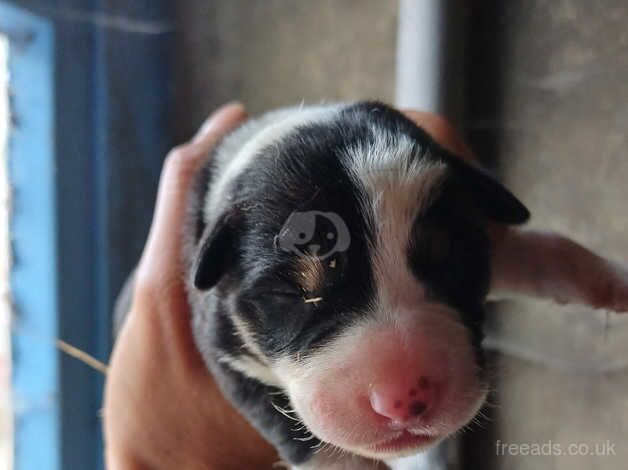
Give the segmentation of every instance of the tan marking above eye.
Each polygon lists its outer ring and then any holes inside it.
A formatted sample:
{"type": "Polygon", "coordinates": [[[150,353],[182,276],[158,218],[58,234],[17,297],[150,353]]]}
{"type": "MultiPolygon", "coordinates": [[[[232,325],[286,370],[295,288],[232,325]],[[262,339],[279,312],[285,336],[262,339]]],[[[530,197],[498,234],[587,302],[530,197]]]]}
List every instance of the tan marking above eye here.
{"type": "Polygon", "coordinates": [[[295,269],[297,281],[300,287],[306,292],[315,292],[319,290],[323,287],[325,279],[325,269],[320,258],[315,256],[299,256],[296,261],[296,269],[295,269]]]}

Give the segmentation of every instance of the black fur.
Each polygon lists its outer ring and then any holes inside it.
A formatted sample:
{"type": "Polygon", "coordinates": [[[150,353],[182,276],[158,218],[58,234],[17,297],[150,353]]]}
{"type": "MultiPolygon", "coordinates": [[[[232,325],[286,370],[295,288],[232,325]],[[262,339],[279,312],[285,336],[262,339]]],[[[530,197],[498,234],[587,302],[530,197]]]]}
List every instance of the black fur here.
{"type": "Polygon", "coordinates": [[[460,310],[464,322],[473,333],[479,348],[484,301],[490,276],[488,265],[490,247],[485,231],[486,219],[507,223],[521,223],[528,218],[527,210],[510,193],[484,173],[463,163],[436,144],[426,133],[398,112],[380,103],[359,103],[341,110],[332,121],[305,125],[295,129],[280,141],[262,149],[249,167],[237,177],[231,193],[223,196],[229,200],[229,209],[215,221],[204,220],[203,209],[207,192],[218,174],[211,163],[201,172],[190,202],[192,209],[186,233],[184,258],[188,267],[187,282],[193,319],[193,331],[200,351],[226,396],[279,451],[283,458],[293,464],[305,462],[312,456],[317,440],[302,441],[308,434],[295,422],[278,412],[272,404],[285,408],[290,404],[278,387],[263,384],[229,368],[219,358],[245,354],[262,365],[280,356],[305,354],[322,347],[358,315],[363,315],[374,294],[374,284],[369,247],[374,235],[374,222],[363,211],[364,191],[349,175],[346,150],[358,142],[374,143],[373,127],[394,134],[406,134],[414,143],[412,159],[431,158],[447,163],[449,170],[445,183],[427,211],[419,215],[415,223],[407,261],[416,277],[426,285],[431,296],[460,310]],[[334,267],[324,263],[325,283],[315,292],[302,292],[295,279],[295,254],[279,249],[276,238],[285,222],[294,211],[335,212],[346,222],[351,238],[350,248],[334,255],[334,267]],[[256,349],[249,347],[237,333],[233,319],[237,315],[248,324],[255,336],[256,349]],[[304,295],[323,298],[318,303],[304,303],[304,295]]]}

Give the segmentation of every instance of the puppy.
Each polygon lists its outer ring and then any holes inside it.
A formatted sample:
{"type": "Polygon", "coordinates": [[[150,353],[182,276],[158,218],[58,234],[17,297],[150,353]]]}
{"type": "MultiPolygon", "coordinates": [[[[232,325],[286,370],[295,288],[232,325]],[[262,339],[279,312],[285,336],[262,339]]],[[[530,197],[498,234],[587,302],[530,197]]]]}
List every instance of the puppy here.
{"type": "Polygon", "coordinates": [[[225,395],[293,468],[362,468],[423,451],[465,426],[481,408],[488,391],[481,345],[484,305],[488,295],[525,294],[579,302],[620,311],[628,309],[628,275],[624,269],[559,236],[514,229],[528,220],[529,212],[519,200],[484,171],[449,153],[406,117],[382,103],[364,102],[273,111],[240,127],[223,141],[199,176],[190,200],[189,222],[184,229],[186,277],[196,345],[225,395]]]}

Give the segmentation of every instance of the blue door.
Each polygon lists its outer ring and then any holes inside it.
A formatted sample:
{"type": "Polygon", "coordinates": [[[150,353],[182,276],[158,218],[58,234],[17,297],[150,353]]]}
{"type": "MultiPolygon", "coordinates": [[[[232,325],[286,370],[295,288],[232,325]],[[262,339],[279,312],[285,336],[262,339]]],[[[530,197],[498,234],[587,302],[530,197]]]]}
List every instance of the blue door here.
{"type": "Polygon", "coordinates": [[[12,200],[10,230],[12,244],[11,293],[13,308],[12,335],[12,374],[14,429],[14,460],[16,469],[96,469],[102,467],[102,441],[99,412],[104,376],[56,350],[56,339],[63,340],[106,362],[111,349],[110,313],[116,293],[139,256],[149,224],[162,159],[171,146],[170,69],[168,61],[174,29],[166,0],[124,2],[131,6],[111,6],[111,2],[89,1],[25,2],[0,0],[0,35],[8,37],[12,127],[9,134],[8,159],[12,200]]]}

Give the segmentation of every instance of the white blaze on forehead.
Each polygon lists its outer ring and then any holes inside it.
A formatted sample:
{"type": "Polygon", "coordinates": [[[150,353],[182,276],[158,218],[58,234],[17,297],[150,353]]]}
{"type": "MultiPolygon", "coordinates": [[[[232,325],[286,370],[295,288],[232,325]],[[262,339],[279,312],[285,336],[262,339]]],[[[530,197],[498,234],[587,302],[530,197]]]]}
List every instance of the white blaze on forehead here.
{"type": "Polygon", "coordinates": [[[322,440],[363,455],[369,455],[367,444],[381,441],[390,430],[382,428],[370,408],[369,394],[374,383],[402,383],[408,373],[422,374],[448,386],[439,390],[441,403],[430,420],[417,429],[424,433],[446,437],[471,419],[483,401],[485,392],[477,378],[473,352],[467,329],[460,323],[455,310],[426,298],[424,288],[413,273],[408,262],[408,251],[416,218],[426,209],[446,174],[446,164],[435,162],[427,155],[419,156],[412,153],[420,150],[409,137],[372,128],[372,139],[363,139],[348,150],[346,166],[357,186],[364,191],[361,210],[372,223],[374,234],[369,248],[376,289],[373,302],[351,325],[344,327],[322,347],[297,357],[282,357],[270,366],[288,393],[292,405],[312,433],[322,440]]]}
{"type": "MultiPolygon", "coordinates": [[[[239,149],[235,155],[217,155],[221,167],[219,178],[213,183],[207,196],[204,215],[206,221],[223,212],[224,207],[228,204],[229,190],[232,183],[247,168],[251,165],[260,150],[277,142],[296,128],[300,126],[316,122],[322,122],[332,119],[344,105],[328,105],[303,108],[299,107],[276,111],[246,125],[259,128],[239,149]]],[[[238,139],[237,130],[234,138],[238,139]]]]}
{"type": "Polygon", "coordinates": [[[374,243],[371,248],[374,274],[377,290],[377,304],[374,309],[384,315],[394,314],[401,307],[414,305],[425,300],[421,287],[412,273],[407,261],[413,225],[418,214],[426,207],[442,180],[446,169],[446,164],[429,161],[429,154],[422,157],[415,155],[417,148],[409,137],[401,134],[393,134],[382,129],[372,128],[374,140],[370,143],[366,141],[350,149],[351,166],[350,170],[357,181],[365,190],[367,199],[364,203],[364,209],[372,221],[375,232],[374,243]]]}

